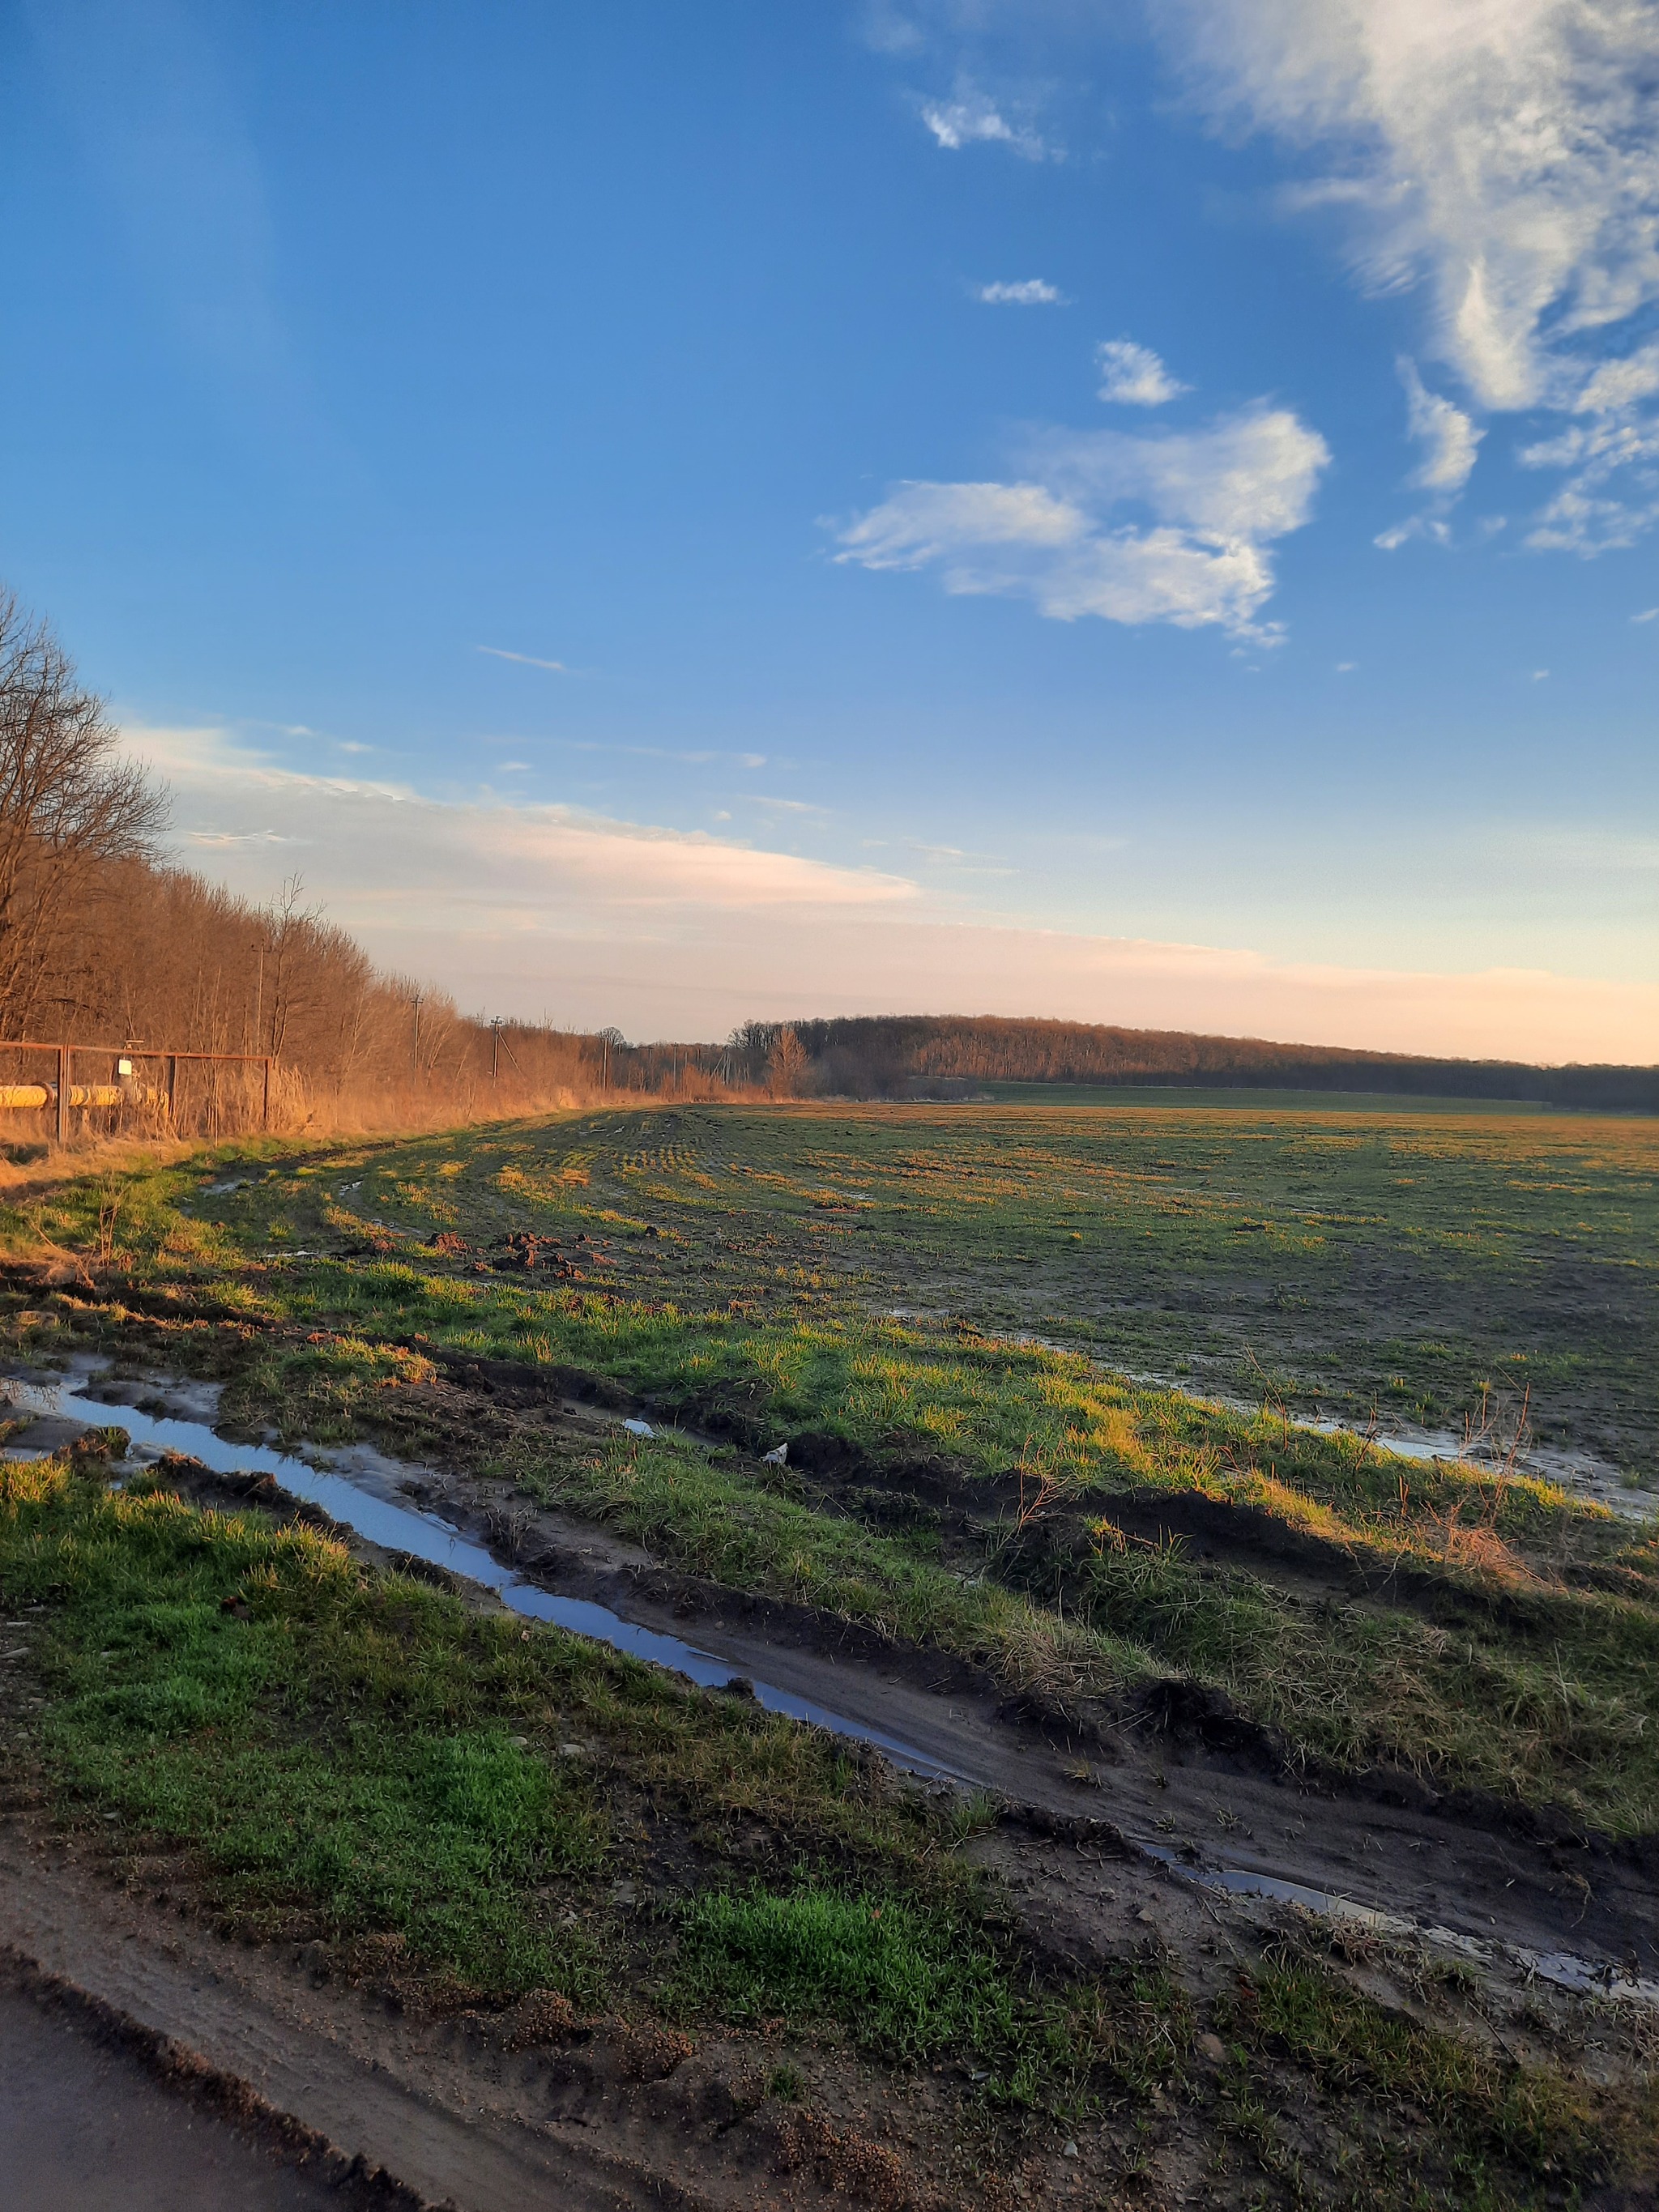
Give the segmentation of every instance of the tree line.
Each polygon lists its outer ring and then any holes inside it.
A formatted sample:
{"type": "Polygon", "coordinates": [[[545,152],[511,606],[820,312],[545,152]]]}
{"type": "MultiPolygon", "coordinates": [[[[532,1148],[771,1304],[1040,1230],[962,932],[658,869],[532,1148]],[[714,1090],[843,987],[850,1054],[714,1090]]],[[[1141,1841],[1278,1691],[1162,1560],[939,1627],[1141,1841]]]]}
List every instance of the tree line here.
{"type": "Polygon", "coordinates": [[[988,1082],[1079,1085],[1291,1089],[1525,1102],[1620,1110],[1659,1110],[1659,1068],[1603,1065],[1544,1067],[1523,1063],[1426,1057],[1047,1019],[993,1017],[914,1016],[800,1019],[787,1024],[750,1024],[741,1033],[752,1079],[760,1080],[784,1051],[795,1072],[792,1091],[860,1098],[967,1098],[988,1082]]]}
{"type": "MultiPolygon", "coordinates": [[[[742,1092],[747,1065],[715,1047],[630,1046],[614,1030],[593,1036],[551,1025],[464,1015],[451,996],[416,979],[380,969],[353,937],[307,903],[297,878],[269,905],[256,904],[173,863],[167,851],[167,793],[123,753],[101,700],[86,688],[49,627],[0,590],[0,1048],[22,1041],[82,1046],[72,1083],[107,1083],[115,1053],[133,1060],[137,1102],[154,1098],[164,1056],[196,1054],[271,1056],[278,1061],[274,1115],[279,1124],[337,1127],[511,1112],[615,1095],[729,1096],[742,1092]]],[[[264,1099],[262,1069],[185,1060],[175,1073],[174,1126],[210,1133],[239,1126],[264,1099]]],[[[55,1080],[55,1066],[40,1054],[0,1048],[0,1084],[27,1086],[55,1080]]]]}

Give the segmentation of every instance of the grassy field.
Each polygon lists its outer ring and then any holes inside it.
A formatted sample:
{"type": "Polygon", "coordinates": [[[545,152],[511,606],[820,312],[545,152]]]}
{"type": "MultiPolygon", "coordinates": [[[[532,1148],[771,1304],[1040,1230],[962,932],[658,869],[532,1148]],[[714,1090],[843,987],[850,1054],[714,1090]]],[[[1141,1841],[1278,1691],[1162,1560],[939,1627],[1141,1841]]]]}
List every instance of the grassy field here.
{"type": "MultiPolygon", "coordinates": [[[[1652,1471],[1657,1129],[1638,1121],[1242,1106],[1006,1107],[610,1111],[355,1146],[265,1142],[53,1184],[11,1214],[0,1326],[11,1352],[46,1365],[76,1347],[221,1381],[222,1418],[299,1443],[368,1435],[431,1465],[488,1477],[640,1540],[665,1565],[969,1658],[1009,1684],[1111,1715],[1172,1678],[1206,1685],[1307,1761],[1398,1764],[1629,1836],[1659,1826],[1659,1546],[1645,1529],[1543,1481],[1395,1457],[1372,1439],[1297,1425],[1297,1407],[1456,1423],[1528,1393],[1540,1429],[1652,1471]],[[507,1361],[507,1375],[592,1377],[647,1410],[657,1433],[506,1416],[465,1382],[472,1358],[507,1361]]],[[[15,1730],[64,1820],[105,1821],[228,1925],[326,1945],[465,2003],[612,2007],[682,2026],[717,2021],[782,2040],[823,2030],[894,2077],[971,2057],[987,2127],[1064,2128],[1185,2098],[1202,2012],[1230,2054],[1202,2102],[1218,2159],[1259,2179],[1217,2202],[1498,2204],[1563,2200],[1615,2163],[1628,2125],[1566,2078],[1376,2004],[1340,1972],[1292,1944],[1211,1992],[1132,1944],[1100,1975],[1059,1974],[1026,1952],[965,1850],[984,1812],[934,1803],[824,1738],[355,1562],[328,1540],[246,1513],[204,1512],[155,1478],[114,1494],[86,1453],[0,1478],[0,1591],[31,1622],[39,1700],[15,1730]],[[1330,2153],[1346,2195],[1298,2179],[1297,2159],[1330,2153]]]]}
{"type": "Polygon", "coordinates": [[[445,1231],[485,1254],[514,1227],[565,1241],[567,1271],[638,1299],[775,1317],[826,1313],[950,1322],[1074,1347],[1130,1376],[1365,1422],[1373,1415],[1460,1432],[1491,1411],[1500,1426],[1524,1405],[1538,1442],[1594,1450],[1626,1472],[1659,1480],[1659,1123],[1637,1118],[1118,1103],[1106,1109],[945,1108],[654,1110],[572,1115],[528,1129],[474,1132],[350,1154],[279,1182],[194,1200],[192,1218],[218,1224],[239,1256],[313,1249],[345,1229],[425,1243],[445,1231]]]}
{"type": "MultiPolygon", "coordinates": [[[[1639,1122],[1122,1109],[1103,1114],[929,1109],[587,1114],[301,1157],[160,1171],[68,1188],[38,1225],[151,1298],[214,1302],[228,1327],[179,1344],[229,1369],[226,1410],[301,1441],[367,1431],[421,1450],[421,1389],[446,1356],[477,1353],[609,1376],[684,1425],[647,1443],[615,1431],[577,1450],[533,1437],[474,1446],[539,1497],[611,1523],[677,1567],[799,1601],[973,1658],[1018,1686],[1109,1703],[1172,1672],[1212,1684],[1311,1757],[1359,1767],[1381,1758],[1508,1796],[1557,1803],[1621,1832],[1659,1821],[1659,1633],[1654,1547],[1640,1532],[1542,1482],[1396,1459],[1360,1437],[1295,1425],[1285,1375],[1369,1360],[1413,1413],[1444,1418],[1528,1387],[1571,1436],[1593,1400],[1615,1441],[1651,1434],[1654,1370],[1638,1353],[1653,1311],[1655,1128],[1639,1122]],[[1107,1363],[1177,1369],[1196,1341],[1260,1402],[1235,1411],[1114,1373],[1107,1363]],[[1211,1561],[1146,1522],[1146,1499],[1209,1514],[1211,1561]],[[787,1438],[791,1464],[769,1470],[755,1456],[787,1438]],[[1356,1571],[1391,1595],[1350,1603],[1356,1571]],[[1297,1573],[1263,1566],[1263,1531],[1297,1573]],[[1577,1295],[1592,1279],[1612,1320],[1577,1295]],[[1384,1284],[1394,1334],[1378,1342],[1384,1284]]],[[[12,1323],[19,1344],[49,1344],[64,1326],[58,1315],[12,1323]]]]}
{"type": "MultiPolygon", "coordinates": [[[[602,1274],[631,1295],[703,1306],[737,1300],[754,1311],[910,1312],[1072,1345],[1126,1372],[1351,1417],[1388,1416],[1459,1430],[1489,1396],[1528,1404],[1539,1440],[1589,1446],[1630,1470],[1659,1475],[1659,1123],[1633,1119],[1159,1103],[1090,1110],[799,1108],[783,1112],[691,1109],[574,1116],[540,1129],[418,1142],[366,1160],[362,1188],[337,1202],[339,1215],[426,1236],[447,1228],[484,1245],[513,1225],[603,1242],[602,1274]]],[[[303,1244],[318,1217],[289,1191],[216,1210],[245,1249],[269,1224],[303,1244]]]]}

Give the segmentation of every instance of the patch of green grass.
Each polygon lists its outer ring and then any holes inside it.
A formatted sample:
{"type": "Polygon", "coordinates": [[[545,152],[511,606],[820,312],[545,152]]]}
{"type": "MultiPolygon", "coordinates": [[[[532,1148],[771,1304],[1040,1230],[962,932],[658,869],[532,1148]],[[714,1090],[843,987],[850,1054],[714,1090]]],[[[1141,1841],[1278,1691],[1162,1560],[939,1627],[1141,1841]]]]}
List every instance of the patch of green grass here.
{"type": "Polygon", "coordinates": [[[1610,1827],[1641,1830],[1659,1799],[1659,1760],[1646,1722],[1659,1691],[1659,1621],[1650,1608],[1618,1597],[1564,1597],[1541,1604],[1531,1635],[1519,1634],[1506,1616],[1472,1620],[1455,1636],[1401,1606],[1322,1606],[1245,1571],[1201,1571],[1185,1546],[1100,1542],[1045,1563],[1028,1591],[983,1574],[964,1577],[854,1519],[824,1511],[758,1485],[727,1461],[683,1439],[612,1436],[577,1455],[514,1461],[513,1470],[534,1496],[606,1524],[684,1570],[738,1589],[770,1592],[858,1620],[900,1640],[934,1644],[988,1667],[1010,1684],[1065,1698],[1114,1697],[1170,1674],[1213,1683],[1308,1753],[1358,1767],[1389,1757],[1507,1795],[1577,1803],[1610,1827]]]}
{"type": "MultiPolygon", "coordinates": [[[[750,1316],[906,1307],[962,1317],[997,1337],[1024,1330],[1076,1346],[1118,1369],[1152,1370],[1199,1387],[1449,1426],[1529,1389],[1533,1425],[1549,1440],[1590,1445],[1625,1467],[1659,1473],[1659,1409],[1648,1351],[1659,1328],[1659,1124],[1648,1118],[1462,1110],[1378,1100],[1367,1109],[1233,1095],[1223,1103],[1115,1097],[1105,1107],[648,1108],[307,1152],[275,1142],[222,1148],[208,1174],[192,1164],[125,1182],[116,1243],[178,1273],[289,1246],[371,1237],[380,1221],[412,1240],[453,1230],[476,1251],[516,1226],[590,1243],[582,1267],[588,1279],[690,1313],[743,1308],[750,1316]],[[216,1194],[204,1185],[243,1177],[240,1188],[216,1194]]],[[[81,1248],[98,1243],[100,1185],[92,1183],[46,1206],[46,1225],[81,1248]]]]}
{"type": "Polygon", "coordinates": [[[1190,2009],[1178,1984],[1158,1961],[1133,1961],[1106,1975],[1048,1989],[987,1938],[975,1916],[952,1905],[893,1891],[831,1887],[802,1876],[785,1893],[761,1887],[707,1892],[691,1900],[683,1917],[670,2002],[690,2014],[750,2026],[775,2018],[799,2029],[832,2021],[848,2029],[861,2050],[890,2063],[910,2068],[944,2057],[967,2070],[993,2104],[1079,2112],[1114,2092],[1145,2095],[1179,2078],[1192,2034],[1190,2009]]]}
{"type": "Polygon", "coordinates": [[[1553,2069],[1521,2066],[1490,2046],[1437,2030],[1368,2002],[1322,1962],[1287,1945],[1279,1948],[1223,2010],[1223,2021],[1260,2045],[1287,2056],[1328,2096],[1417,2112],[1431,2123],[1462,2203],[1502,2202],[1504,2174],[1518,2172],[1536,2186],[1576,2192],[1605,2177],[1620,2148],[1595,2093],[1553,2069]]]}
{"type": "Polygon", "coordinates": [[[939,1909],[927,1910],[890,1893],[848,1893],[806,1884],[783,1896],[761,1889],[705,1893],[692,1901],[682,1922],[678,1989],[695,2012],[748,2023],[776,2015],[799,2026],[829,2018],[854,2029],[863,2046],[902,2063],[915,2063],[947,2051],[978,2054],[1000,2050],[1015,2040],[1018,2000],[1005,1967],[971,1923],[939,1909]]]}

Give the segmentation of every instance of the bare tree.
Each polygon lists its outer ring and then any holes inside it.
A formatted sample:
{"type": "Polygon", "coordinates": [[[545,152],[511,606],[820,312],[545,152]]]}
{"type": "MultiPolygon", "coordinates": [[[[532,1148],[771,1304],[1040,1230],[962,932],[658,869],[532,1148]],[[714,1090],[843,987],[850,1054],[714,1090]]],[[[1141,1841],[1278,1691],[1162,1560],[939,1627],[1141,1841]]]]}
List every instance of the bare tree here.
{"type": "Polygon", "coordinates": [[[29,616],[9,592],[0,590],[0,1027],[20,1032],[37,1010],[55,1001],[70,1015],[83,1000],[76,975],[55,961],[66,911],[95,896],[112,862],[155,860],[167,799],[137,764],[120,758],[117,732],[106,720],[103,702],[81,686],[73,664],[44,622],[29,616]]]}
{"type": "Polygon", "coordinates": [[[772,1043],[768,1060],[768,1085],[774,1097],[782,1099],[799,1096],[807,1071],[808,1055],[793,1027],[784,1026],[778,1030],[772,1043]]]}

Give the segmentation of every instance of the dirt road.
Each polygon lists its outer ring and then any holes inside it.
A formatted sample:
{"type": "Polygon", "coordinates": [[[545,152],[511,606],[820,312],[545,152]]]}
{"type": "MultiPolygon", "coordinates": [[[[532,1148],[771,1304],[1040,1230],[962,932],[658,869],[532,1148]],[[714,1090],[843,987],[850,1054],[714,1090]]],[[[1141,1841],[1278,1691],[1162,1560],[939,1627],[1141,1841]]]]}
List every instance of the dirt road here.
{"type": "Polygon", "coordinates": [[[317,2212],[340,2203],[326,2180],[304,2173],[192,2099],[170,2093],[149,2066],[89,2023],[15,1986],[0,1989],[0,2200],[13,2212],[317,2212]]]}

